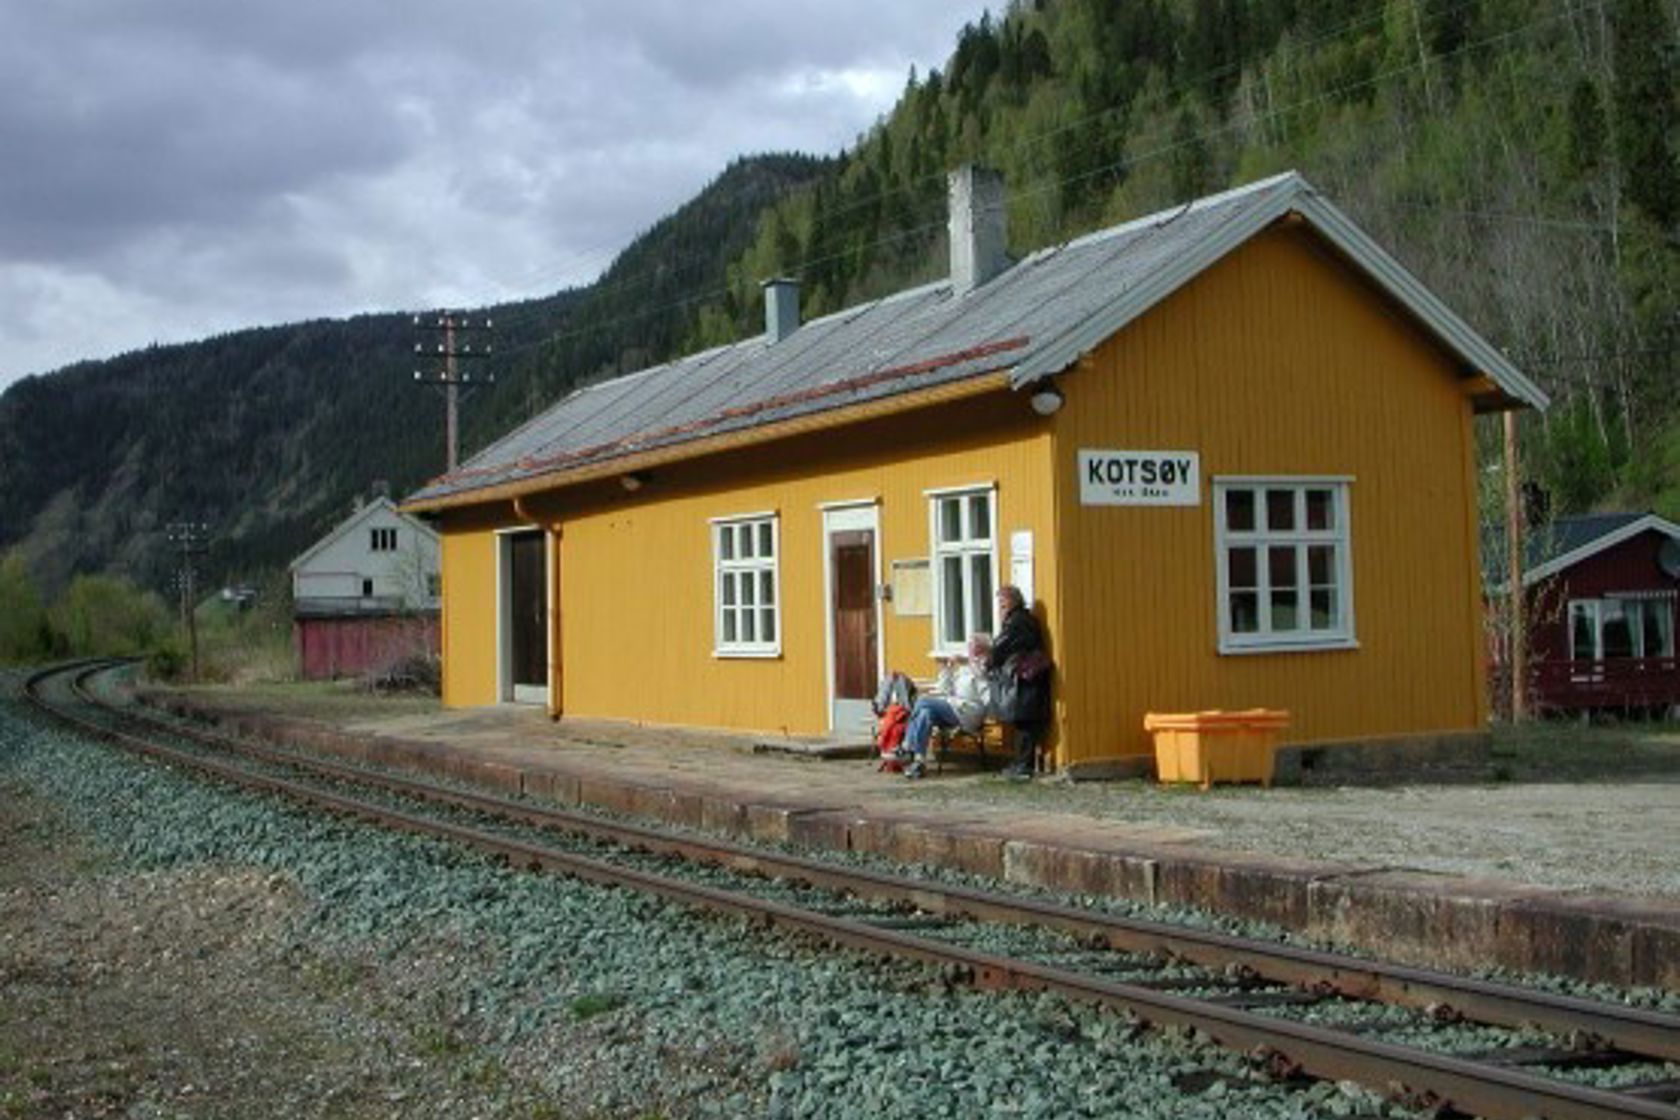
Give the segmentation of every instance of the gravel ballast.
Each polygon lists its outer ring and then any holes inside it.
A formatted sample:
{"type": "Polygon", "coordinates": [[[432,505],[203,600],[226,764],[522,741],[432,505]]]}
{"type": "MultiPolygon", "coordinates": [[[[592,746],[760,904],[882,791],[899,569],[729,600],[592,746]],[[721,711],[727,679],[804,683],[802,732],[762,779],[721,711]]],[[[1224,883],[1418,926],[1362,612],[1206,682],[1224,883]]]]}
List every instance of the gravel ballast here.
{"type": "Polygon", "coordinates": [[[7,860],[0,965],[7,978],[0,1036],[0,1114],[169,1115],[802,1116],[1301,1116],[1397,1113],[1359,1090],[1326,1084],[1295,1092],[1254,1081],[1239,1058],[1051,997],[949,991],[933,970],[832,951],[612,889],[511,872],[434,842],[389,834],[221,790],[43,728],[9,704],[0,710],[0,771],[7,860]],[[86,1019],[81,1060],[65,1060],[80,1015],[86,1019]],[[55,1003],[57,1024],[18,1025],[55,1003]]]}

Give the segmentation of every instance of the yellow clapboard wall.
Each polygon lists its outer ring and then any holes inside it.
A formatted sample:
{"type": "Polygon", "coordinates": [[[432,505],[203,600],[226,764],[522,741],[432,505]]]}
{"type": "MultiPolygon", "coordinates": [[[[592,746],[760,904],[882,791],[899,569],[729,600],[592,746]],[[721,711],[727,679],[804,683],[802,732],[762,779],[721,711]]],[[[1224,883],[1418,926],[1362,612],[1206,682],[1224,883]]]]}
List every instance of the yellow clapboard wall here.
{"type": "Polygon", "coordinates": [[[497,679],[498,606],[497,601],[497,537],[492,523],[465,522],[458,518],[442,532],[442,702],[451,708],[490,705],[500,701],[497,679]]]}
{"type": "MultiPolygon", "coordinates": [[[[522,507],[553,534],[558,564],[560,693],[566,715],[795,734],[822,734],[829,728],[823,504],[867,499],[879,504],[879,581],[889,581],[893,559],[927,558],[931,552],[928,489],[996,484],[999,580],[1008,580],[1008,534],[1029,529],[1036,544],[1036,595],[1047,611],[1054,605],[1048,426],[1018,395],[1002,391],[652,470],[643,489],[631,495],[611,481],[532,496],[522,507]],[[712,519],[767,512],[779,514],[782,653],[771,659],[715,656],[712,519]]],[[[495,538],[482,528],[458,530],[444,518],[446,588],[463,590],[446,605],[446,704],[495,703],[495,538]]],[[[932,676],[933,618],[899,616],[888,602],[881,618],[886,666],[917,676],[932,676]]]]}
{"type": "MultiPolygon", "coordinates": [[[[456,707],[497,702],[497,530],[538,522],[548,530],[558,586],[554,701],[569,715],[796,734],[822,734],[828,725],[822,504],[864,499],[879,503],[881,580],[894,560],[930,556],[928,489],[996,483],[998,576],[1008,580],[1010,533],[1033,532],[1037,598],[1057,665],[1055,755],[1058,766],[1147,753],[1143,713],[1261,706],[1289,708],[1295,719],[1286,741],[1328,741],[1479,728],[1485,722],[1470,404],[1451,358],[1306,230],[1281,226],[1258,236],[1100,347],[1060,379],[1068,403],[1049,421],[1033,416],[1023,395],[1003,390],[652,468],[635,494],[607,478],[443,516],[445,703],[456,707]],[[1220,655],[1211,483],[1219,475],[1348,475],[1356,650],[1220,655]],[[782,655],[764,660],[713,655],[714,579],[710,519],[773,512],[779,515],[782,655]],[[1192,508],[1081,507],[1076,467],[1079,449],[1197,450],[1201,458],[1202,504],[1192,508]]],[[[931,675],[932,618],[899,618],[889,603],[883,617],[886,666],[931,675]]]]}
{"type": "Polygon", "coordinates": [[[1295,714],[1287,741],[1319,741],[1479,728],[1484,722],[1471,409],[1450,359],[1302,229],[1276,228],[1259,236],[1103,345],[1061,381],[1068,398],[1053,431],[1058,504],[1064,738],[1072,761],[1140,754],[1151,749],[1141,725],[1144,712],[1277,707],[1295,714]],[[1351,475],[1349,492],[1356,650],[1220,655],[1212,481],[1220,475],[1351,475]],[[1082,507],[1076,470],[1079,449],[1198,450],[1202,474],[1202,504],[1194,508],[1082,507]]]}

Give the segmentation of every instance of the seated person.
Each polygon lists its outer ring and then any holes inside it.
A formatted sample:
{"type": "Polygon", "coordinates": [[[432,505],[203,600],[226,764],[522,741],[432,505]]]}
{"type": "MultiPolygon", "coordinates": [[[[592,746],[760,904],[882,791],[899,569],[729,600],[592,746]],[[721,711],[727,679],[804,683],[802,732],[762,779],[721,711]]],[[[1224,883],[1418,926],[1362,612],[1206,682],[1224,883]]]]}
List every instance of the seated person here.
{"type": "Polygon", "coordinates": [[[969,638],[966,658],[947,659],[942,661],[938,676],[931,688],[916,700],[904,737],[904,750],[913,757],[905,772],[907,778],[920,778],[925,772],[925,758],[929,741],[936,728],[960,728],[971,733],[978,733],[985,718],[990,704],[990,685],[984,670],[992,640],[982,633],[969,638]]]}

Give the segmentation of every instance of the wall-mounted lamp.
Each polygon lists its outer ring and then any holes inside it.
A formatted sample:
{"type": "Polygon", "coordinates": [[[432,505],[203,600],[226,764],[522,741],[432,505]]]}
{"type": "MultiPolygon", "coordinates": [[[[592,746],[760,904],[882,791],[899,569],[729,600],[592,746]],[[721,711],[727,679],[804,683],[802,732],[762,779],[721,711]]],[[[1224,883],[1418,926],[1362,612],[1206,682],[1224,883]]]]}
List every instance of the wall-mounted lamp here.
{"type": "Polygon", "coordinates": [[[1034,412],[1041,416],[1050,416],[1060,410],[1065,401],[1064,395],[1053,382],[1043,380],[1030,396],[1030,404],[1034,412]]]}
{"type": "Polygon", "coordinates": [[[648,480],[648,476],[641,472],[630,472],[620,476],[619,481],[625,491],[633,493],[641,489],[648,480]]]}

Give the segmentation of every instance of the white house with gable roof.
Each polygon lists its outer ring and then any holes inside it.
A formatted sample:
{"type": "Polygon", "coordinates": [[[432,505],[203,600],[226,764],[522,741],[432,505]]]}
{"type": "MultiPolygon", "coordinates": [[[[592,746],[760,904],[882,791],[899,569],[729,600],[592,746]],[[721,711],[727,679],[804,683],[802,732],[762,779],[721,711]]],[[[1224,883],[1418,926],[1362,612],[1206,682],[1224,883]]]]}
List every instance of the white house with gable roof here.
{"type": "Polygon", "coordinates": [[[440,601],[440,552],[437,534],[417,519],[399,512],[388,497],[381,495],[364,504],[290,564],[294,605],[294,638],[303,677],[313,679],[358,675],[416,654],[437,655],[437,613],[440,601]]]}

